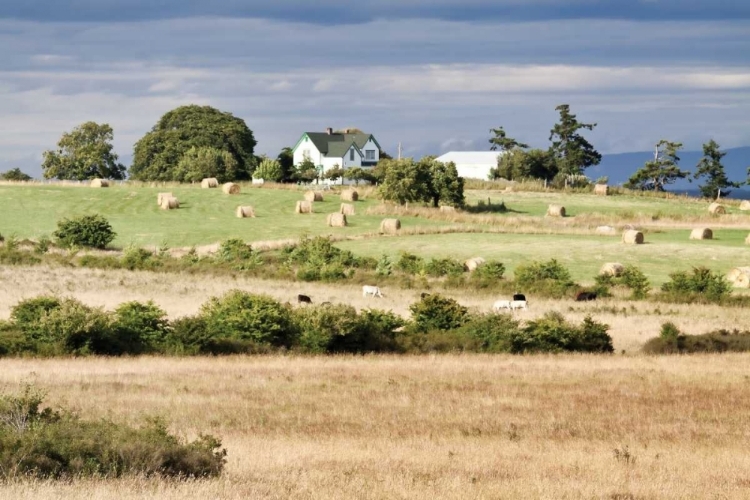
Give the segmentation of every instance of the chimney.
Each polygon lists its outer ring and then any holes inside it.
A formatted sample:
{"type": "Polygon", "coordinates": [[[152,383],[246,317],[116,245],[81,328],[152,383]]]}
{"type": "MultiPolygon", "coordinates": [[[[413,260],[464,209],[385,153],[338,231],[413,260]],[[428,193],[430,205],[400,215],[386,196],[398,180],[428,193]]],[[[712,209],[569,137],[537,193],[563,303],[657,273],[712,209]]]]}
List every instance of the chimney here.
{"type": "Polygon", "coordinates": [[[333,129],[331,127],[327,127],[329,128],[326,128],[326,131],[327,135],[331,135],[333,133],[333,129]]]}

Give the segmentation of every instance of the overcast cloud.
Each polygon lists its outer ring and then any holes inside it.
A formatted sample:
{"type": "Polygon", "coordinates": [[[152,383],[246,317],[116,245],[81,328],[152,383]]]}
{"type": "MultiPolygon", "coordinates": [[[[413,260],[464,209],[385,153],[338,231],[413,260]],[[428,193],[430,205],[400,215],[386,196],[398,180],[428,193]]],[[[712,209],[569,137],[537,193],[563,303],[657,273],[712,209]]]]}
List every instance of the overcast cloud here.
{"type": "Polygon", "coordinates": [[[589,137],[602,152],[645,150],[661,138],[683,141],[690,149],[713,137],[725,148],[750,144],[750,8],[740,1],[622,1],[616,9],[606,5],[615,2],[541,0],[532,2],[471,0],[430,2],[377,0],[364,7],[342,9],[339,2],[282,2],[134,1],[30,1],[0,7],[0,170],[17,165],[37,176],[42,151],[53,147],[61,133],[88,119],[111,124],[115,129],[115,147],[127,164],[134,144],[165,111],[186,103],[210,104],[243,118],[255,133],[259,152],[275,156],[281,147],[294,144],[303,131],[353,125],[373,133],[389,153],[401,142],[407,155],[439,154],[450,149],[486,149],[489,127],[504,126],[511,136],[544,148],[559,103],[569,103],[582,120],[600,124],[589,137]]]}

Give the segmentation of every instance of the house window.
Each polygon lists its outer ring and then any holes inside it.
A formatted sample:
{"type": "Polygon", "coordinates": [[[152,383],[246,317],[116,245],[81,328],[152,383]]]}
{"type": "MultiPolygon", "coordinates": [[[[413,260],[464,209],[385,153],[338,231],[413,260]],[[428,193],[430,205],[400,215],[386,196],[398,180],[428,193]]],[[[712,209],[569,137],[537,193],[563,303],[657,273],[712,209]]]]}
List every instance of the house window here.
{"type": "Polygon", "coordinates": [[[303,158],[309,159],[310,157],[310,150],[308,149],[304,150],[303,151],[303,158]]]}
{"type": "Polygon", "coordinates": [[[354,157],[355,151],[352,149],[350,149],[350,161],[354,161],[354,157]]]}
{"type": "Polygon", "coordinates": [[[368,160],[375,160],[375,151],[373,150],[366,150],[365,153],[365,159],[368,160]]]}

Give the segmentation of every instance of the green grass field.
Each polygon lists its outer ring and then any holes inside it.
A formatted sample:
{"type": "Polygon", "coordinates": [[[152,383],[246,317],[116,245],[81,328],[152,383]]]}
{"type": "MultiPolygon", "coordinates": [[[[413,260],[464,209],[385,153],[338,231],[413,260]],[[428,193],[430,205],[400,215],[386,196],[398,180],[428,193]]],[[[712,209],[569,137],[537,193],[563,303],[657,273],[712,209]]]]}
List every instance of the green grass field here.
{"type": "MultiPolygon", "coordinates": [[[[345,228],[329,228],[326,224],[326,214],[338,211],[341,202],[337,193],[328,194],[324,202],[315,203],[315,213],[311,215],[295,215],[294,208],[297,200],[303,199],[303,191],[245,188],[241,194],[229,196],[222,193],[220,189],[202,189],[195,187],[160,188],[116,186],[105,189],[55,186],[0,186],[0,234],[32,239],[51,235],[56,228],[57,221],[62,218],[86,214],[101,214],[109,220],[118,235],[112,246],[121,247],[132,245],[166,245],[170,247],[210,244],[229,238],[241,238],[246,241],[260,241],[296,238],[305,235],[337,234],[354,235],[377,231],[382,217],[364,215],[366,209],[377,201],[361,201],[354,204],[358,214],[349,218],[349,226],[345,228]],[[180,200],[180,210],[162,211],[156,204],[157,192],[170,191],[180,200]],[[251,205],[255,207],[256,219],[239,219],[235,217],[235,208],[240,205],[251,205]]],[[[440,225],[444,223],[422,219],[402,218],[403,227],[440,225]]]]}

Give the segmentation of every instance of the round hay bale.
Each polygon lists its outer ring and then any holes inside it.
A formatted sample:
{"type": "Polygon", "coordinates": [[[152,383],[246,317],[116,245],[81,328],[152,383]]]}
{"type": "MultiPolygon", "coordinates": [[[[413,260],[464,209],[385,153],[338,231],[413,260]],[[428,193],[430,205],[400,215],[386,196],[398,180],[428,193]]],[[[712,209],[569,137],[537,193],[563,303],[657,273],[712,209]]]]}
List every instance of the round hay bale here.
{"type": "Polygon", "coordinates": [[[697,228],[692,230],[689,239],[692,240],[709,240],[713,238],[713,233],[711,229],[707,228],[697,228]]]}
{"type": "Polygon", "coordinates": [[[440,206],[439,208],[440,212],[449,213],[455,213],[456,211],[455,207],[449,206],[440,206]]]}
{"type": "Polygon", "coordinates": [[[170,210],[179,208],[179,202],[177,198],[173,197],[162,197],[160,205],[161,209],[170,210]]]}
{"type": "Polygon", "coordinates": [[[617,277],[621,276],[624,270],[624,266],[620,263],[605,263],[601,268],[598,275],[617,277]]]}
{"type": "Polygon", "coordinates": [[[353,204],[343,203],[340,206],[340,213],[348,216],[352,216],[355,215],[355,208],[353,204]]]}
{"type": "Polygon", "coordinates": [[[750,273],[743,273],[734,281],[733,286],[737,288],[750,288],[750,273]]]}
{"type": "Polygon", "coordinates": [[[236,210],[236,218],[255,218],[254,208],[251,206],[238,206],[236,210]]]}
{"type": "Polygon", "coordinates": [[[204,178],[201,182],[201,188],[205,189],[214,188],[218,188],[219,184],[218,180],[215,178],[204,178]]]}
{"type": "Polygon", "coordinates": [[[740,204],[739,209],[743,211],[746,211],[750,210],[750,200],[743,200],[740,204]]]}
{"type": "Polygon", "coordinates": [[[346,189],[341,192],[341,200],[344,201],[354,202],[358,201],[359,196],[357,191],[353,189],[346,189]]]}
{"type": "Polygon", "coordinates": [[[295,213],[298,214],[309,214],[313,213],[312,202],[304,200],[304,201],[301,200],[296,202],[295,213]]]}
{"type": "Polygon", "coordinates": [[[400,219],[396,219],[388,218],[390,219],[385,219],[381,221],[380,228],[380,233],[385,234],[397,234],[401,227],[400,219]]]}
{"type": "Polygon", "coordinates": [[[607,196],[608,194],[608,185],[604,184],[596,184],[594,187],[594,194],[599,195],[607,196]]]}
{"type": "Polygon", "coordinates": [[[605,235],[616,235],[617,231],[615,227],[611,226],[598,226],[596,229],[596,234],[605,235]]]}
{"type": "Polygon", "coordinates": [[[464,266],[467,271],[472,272],[482,265],[486,262],[484,258],[480,257],[476,257],[468,259],[464,262],[464,266]]]}
{"type": "Polygon", "coordinates": [[[163,198],[172,198],[173,194],[170,192],[159,192],[157,196],[157,205],[161,206],[163,198]]]}
{"type": "Polygon", "coordinates": [[[547,212],[547,216],[560,217],[565,217],[566,213],[565,208],[561,205],[553,204],[549,204],[547,212]]]}
{"type": "Polygon", "coordinates": [[[722,205],[718,203],[715,202],[710,204],[708,209],[711,214],[717,215],[726,214],[726,208],[722,205]]]}
{"type": "Polygon", "coordinates": [[[622,242],[628,244],[644,244],[644,235],[640,231],[634,230],[628,230],[623,233],[622,242]]]}
{"type": "Polygon", "coordinates": [[[327,216],[327,225],[330,227],[347,227],[347,222],[346,215],[339,213],[332,213],[327,216]]]}
{"type": "Polygon", "coordinates": [[[742,275],[750,275],[750,267],[738,267],[731,269],[727,276],[727,280],[733,283],[742,275]]]}
{"type": "Polygon", "coordinates": [[[307,191],[304,195],[305,200],[311,202],[320,202],[325,201],[321,192],[311,191],[307,191]]]}
{"type": "Polygon", "coordinates": [[[235,195],[240,193],[240,186],[235,183],[229,182],[224,184],[223,183],[222,189],[223,193],[230,195],[235,195]]]}
{"type": "Polygon", "coordinates": [[[100,179],[96,178],[98,179],[93,179],[90,184],[90,187],[95,188],[105,188],[109,187],[109,181],[105,179],[100,179]]]}

